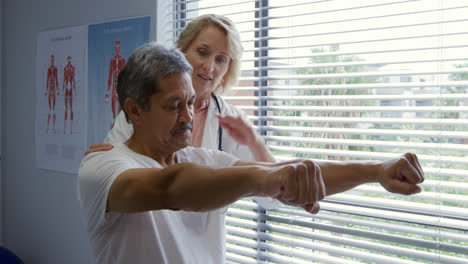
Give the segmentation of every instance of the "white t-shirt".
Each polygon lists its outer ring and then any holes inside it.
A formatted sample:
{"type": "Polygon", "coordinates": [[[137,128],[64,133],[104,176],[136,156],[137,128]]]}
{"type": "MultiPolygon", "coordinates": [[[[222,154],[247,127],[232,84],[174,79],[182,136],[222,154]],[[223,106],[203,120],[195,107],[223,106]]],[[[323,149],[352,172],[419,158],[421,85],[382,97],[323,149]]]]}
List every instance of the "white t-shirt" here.
{"type": "MultiPolygon", "coordinates": [[[[158,263],[223,263],[225,256],[225,208],[202,213],[180,211],[162,210],[128,214],[124,213],[105,213],[108,193],[113,182],[122,172],[132,168],[161,168],[160,164],[149,157],[135,153],[122,144],[114,143],[114,148],[110,151],[93,153],[86,156],[81,163],[78,180],[78,195],[84,209],[86,218],[88,231],[92,248],[99,264],[158,263]]],[[[178,163],[191,162],[202,165],[221,167],[230,167],[239,160],[225,152],[188,147],[176,152],[178,163]]]]}

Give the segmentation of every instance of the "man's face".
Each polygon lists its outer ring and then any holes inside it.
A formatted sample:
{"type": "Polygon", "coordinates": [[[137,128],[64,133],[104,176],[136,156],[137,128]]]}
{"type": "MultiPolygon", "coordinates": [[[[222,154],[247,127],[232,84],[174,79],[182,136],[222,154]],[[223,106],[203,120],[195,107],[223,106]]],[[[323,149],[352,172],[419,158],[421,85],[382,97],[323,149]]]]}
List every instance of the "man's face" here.
{"type": "Polygon", "coordinates": [[[69,55],[67,58],[68,63],[70,64],[71,62],[71,57],[69,55]]]}
{"type": "Polygon", "coordinates": [[[155,144],[154,146],[163,151],[174,152],[189,145],[191,136],[193,113],[193,105],[195,101],[195,92],[192,86],[191,78],[189,73],[178,73],[159,80],[160,87],[160,91],[152,95],[150,99],[150,110],[142,113],[141,131],[145,134],[145,139],[155,144]]]}

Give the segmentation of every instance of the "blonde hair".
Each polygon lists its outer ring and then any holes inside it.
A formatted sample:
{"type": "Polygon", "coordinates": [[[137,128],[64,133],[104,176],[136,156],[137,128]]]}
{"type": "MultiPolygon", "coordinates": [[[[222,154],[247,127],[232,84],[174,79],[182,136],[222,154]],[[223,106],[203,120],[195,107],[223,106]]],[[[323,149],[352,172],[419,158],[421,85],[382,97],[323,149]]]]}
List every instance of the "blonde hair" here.
{"type": "Polygon", "coordinates": [[[218,86],[213,91],[214,94],[219,94],[226,93],[232,86],[237,85],[238,80],[240,75],[240,71],[243,48],[241,44],[240,35],[232,21],[226,17],[214,14],[208,14],[204,15],[201,15],[190,22],[181,33],[177,41],[177,46],[184,54],[188,48],[204,28],[209,25],[213,25],[217,27],[226,34],[226,37],[228,45],[228,54],[231,58],[229,67],[218,86]]]}

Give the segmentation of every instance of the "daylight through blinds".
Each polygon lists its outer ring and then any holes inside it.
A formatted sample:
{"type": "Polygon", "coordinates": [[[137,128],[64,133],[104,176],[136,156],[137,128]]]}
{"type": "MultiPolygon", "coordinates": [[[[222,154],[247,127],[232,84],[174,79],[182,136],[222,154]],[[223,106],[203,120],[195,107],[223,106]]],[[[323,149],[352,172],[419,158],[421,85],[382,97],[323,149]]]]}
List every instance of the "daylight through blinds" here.
{"type": "Polygon", "coordinates": [[[241,82],[224,99],[244,110],[265,138],[270,149],[278,161],[298,157],[320,160],[384,160],[409,151],[417,153],[426,175],[422,193],[409,197],[387,193],[379,184],[367,184],[344,193],[331,196],[321,203],[321,212],[312,216],[300,208],[283,206],[266,211],[251,199],[240,200],[228,209],[227,261],[234,263],[431,263],[468,263],[468,15],[468,2],[452,0],[375,0],[286,1],[274,0],[190,1],[174,0],[174,40],[192,18],[207,13],[223,14],[233,20],[241,34],[244,51],[241,82]]]}

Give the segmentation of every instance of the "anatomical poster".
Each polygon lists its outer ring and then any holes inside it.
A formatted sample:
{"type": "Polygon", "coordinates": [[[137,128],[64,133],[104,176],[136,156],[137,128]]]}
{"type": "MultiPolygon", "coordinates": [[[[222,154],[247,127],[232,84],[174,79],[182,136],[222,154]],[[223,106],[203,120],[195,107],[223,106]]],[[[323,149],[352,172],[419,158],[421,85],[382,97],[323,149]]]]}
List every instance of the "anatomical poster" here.
{"type": "Polygon", "coordinates": [[[87,36],[87,26],[78,26],[54,30],[39,32],[37,38],[36,65],[36,120],[35,129],[36,151],[36,167],[40,168],[72,173],[77,173],[86,145],[86,129],[85,125],[86,117],[86,58],[87,36]]]}
{"type": "Polygon", "coordinates": [[[117,80],[119,72],[124,66],[129,56],[133,50],[145,43],[149,42],[150,24],[150,16],[113,21],[104,23],[90,25],[88,31],[88,137],[87,141],[88,145],[103,142],[105,137],[114,124],[116,118],[121,109],[118,101],[117,86],[117,80]]]}

